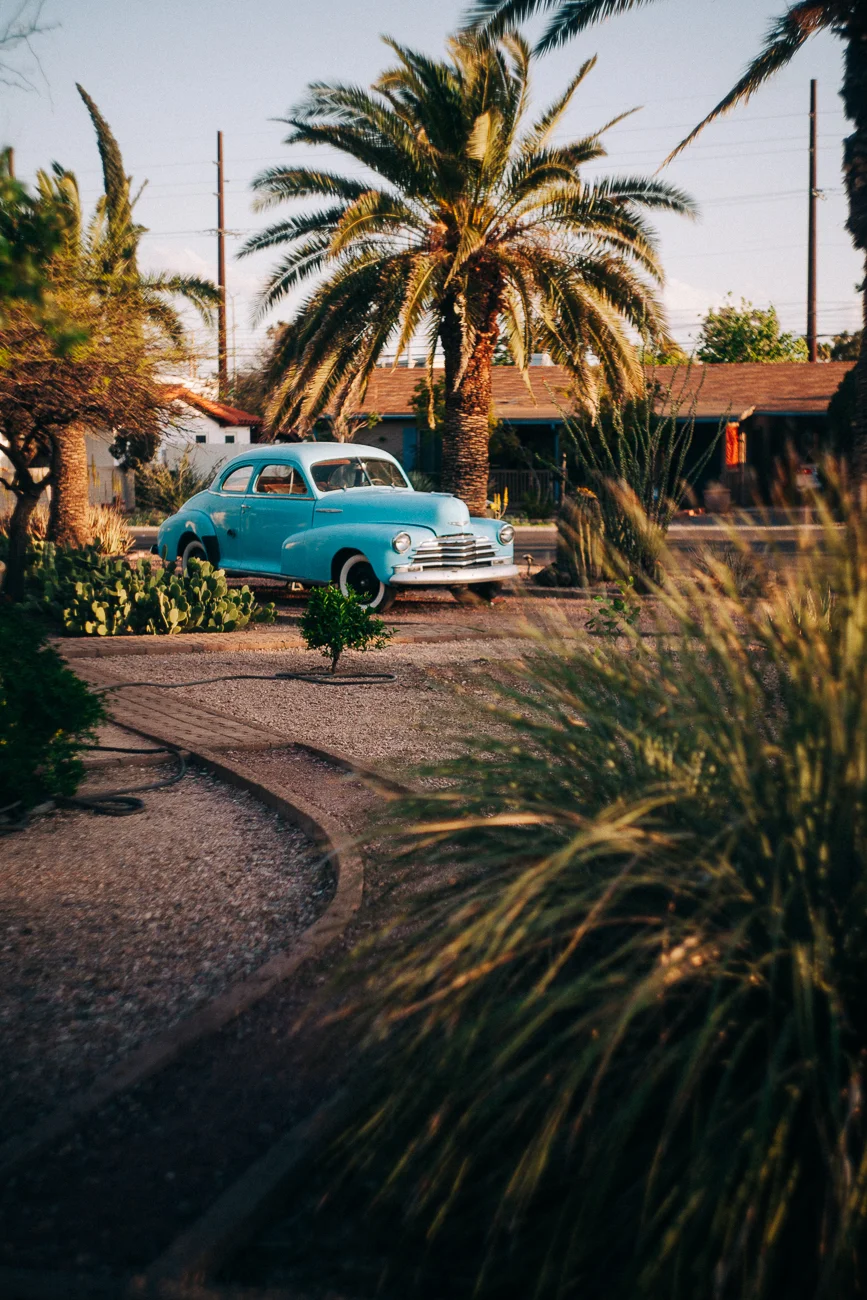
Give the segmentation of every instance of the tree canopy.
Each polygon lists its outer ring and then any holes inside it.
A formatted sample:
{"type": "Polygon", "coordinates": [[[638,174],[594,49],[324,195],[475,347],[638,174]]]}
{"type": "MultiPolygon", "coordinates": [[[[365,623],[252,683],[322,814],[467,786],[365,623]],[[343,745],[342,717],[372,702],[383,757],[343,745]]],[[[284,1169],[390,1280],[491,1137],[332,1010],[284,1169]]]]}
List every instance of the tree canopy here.
{"type": "MultiPolygon", "coordinates": [[[[604,157],[603,126],[562,144],[555,139],[567,110],[596,60],[586,61],[559,96],[535,120],[529,117],[532,57],[522,37],[510,32],[495,42],[468,35],[449,41],[447,58],[437,61],[388,39],[395,61],[368,90],[354,85],[315,83],[288,119],[287,145],[329,146],[363,166],[363,175],[289,165],[271,167],[255,180],[260,210],[298,199],[321,199],[321,207],[294,212],[247,241],[244,253],[272,247],[285,250],[261,301],[266,311],[313,277],[318,282],[279,337],[272,359],[270,420],[310,426],[324,410],[352,410],[385,348],[401,353],[415,336],[427,336],[429,364],[439,344],[445,353],[446,400],[455,447],[469,446],[468,418],[486,430],[491,355],[501,333],[517,366],[526,369],[532,349],[544,350],[573,372],[580,387],[593,391],[599,377],[615,392],[629,393],[641,380],[630,328],[660,337],[666,332],[657,290],[663,276],[648,212],[692,212],[692,203],[683,192],[654,177],[582,177],[585,166],[604,157]]],[[[481,443],[467,453],[467,468],[483,459],[481,443]]]]}
{"type": "Polygon", "coordinates": [[[709,363],[734,362],[774,363],[779,362],[807,362],[809,357],[806,341],[801,337],[782,332],[776,310],[772,305],[765,309],[755,307],[752,303],[742,298],[739,306],[729,299],[721,308],[709,310],[702,325],[696,353],[698,360],[709,363]]]}

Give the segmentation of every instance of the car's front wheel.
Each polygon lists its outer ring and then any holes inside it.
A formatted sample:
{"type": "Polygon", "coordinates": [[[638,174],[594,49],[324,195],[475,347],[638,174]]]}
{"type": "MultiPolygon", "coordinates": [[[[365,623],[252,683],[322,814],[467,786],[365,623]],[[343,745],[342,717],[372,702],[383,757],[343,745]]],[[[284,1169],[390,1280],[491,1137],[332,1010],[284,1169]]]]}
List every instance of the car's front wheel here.
{"type": "Polygon", "coordinates": [[[188,566],[191,559],[202,561],[207,561],[208,557],[207,552],[202,542],[199,539],[195,538],[187,542],[181,553],[180,557],[182,573],[187,574],[189,570],[188,566]]]}
{"type": "Polygon", "coordinates": [[[363,606],[380,613],[391,607],[396,597],[394,590],[380,581],[367,558],[362,553],[355,553],[347,558],[341,567],[338,577],[338,585],[344,596],[352,592],[363,606]]]}

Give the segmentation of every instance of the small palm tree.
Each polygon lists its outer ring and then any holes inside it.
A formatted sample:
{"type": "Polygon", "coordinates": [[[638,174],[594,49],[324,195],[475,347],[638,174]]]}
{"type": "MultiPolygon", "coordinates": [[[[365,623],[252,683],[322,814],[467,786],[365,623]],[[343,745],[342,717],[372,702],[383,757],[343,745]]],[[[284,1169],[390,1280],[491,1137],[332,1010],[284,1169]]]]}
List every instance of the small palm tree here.
{"type": "MultiPolygon", "coordinates": [[[[856,246],[865,258],[864,309],[867,321],[867,5],[864,0],[796,0],[771,24],[763,47],[730,92],[674,150],[672,157],[693,140],[706,125],[750,97],[776,72],[787,65],[812,35],[828,30],[845,43],[842,95],[846,115],[856,128],[845,141],[843,167],[849,202],[848,228],[856,246]]],[[[484,24],[491,35],[539,11],[554,11],[538,49],[546,50],[584,31],[591,24],[651,2],[647,0],[473,0],[471,18],[477,24],[484,24]]],[[[861,473],[867,475],[867,333],[865,329],[855,373],[856,394],[855,435],[861,473]]]]}
{"type": "MultiPolygon", "coordinates": [[[[181,349],[185,336],[184,324],[172,300],[179,297],[196,307],[206,320],[219,300],[218,289],[208,281],[189,276],[143,273],[138,267],[138,249],[146,228],[134,222],[130,178],[125,173],[119,148],[109,126],[86,91],[77,86],[95,127],[103,170],[104,190],[89,221],[85,222],[76,176],[58,165],[37,174],[38,203],[45,212],[62,212],[63,236],[50,268],[49,279],[91,302],[109,299],[123,307],[128,328],[154,331],[170,348],[181,349]]],[[[91,541],[88,511],[88,477],[84,425],[74,423],[58,431],[53,474],[50,537],[66,545],[81,545],[91,541]]]]}
{"type": "Polygon", "coordinates": [[[328,408],[338,418],[350,413],[387,345],[399,355],[420,331],[427,333],[429,367],[440,344],[446,364],[442,483],[480,514],[486,505],[492,357],[502,333],[515,363],[525,371],[535,347],[569,368],[591,403],[600,379],[617,395],[627,395],[642,383],[629,326],[660,339],[666,334],[656,291],[663,277],[646,212],[652,209],[690,213],[689,197],[668,184],[641,177],[582,180],[581,167],[604,156],[602,129],[563,145],[553,140],[576,91],[596,61],[588,60],[555,102],[533,124],[527,124],[531,54],[523,38],[510,32],[493,43],[468,34],[450,41],[448,59],[439,62],[387,40],[398,61],[367,90],[348,85],[315,83],[287,121],[292,128],[286,144],[328,145],[355,160],[376,180],[301,167],[272,167],[254,181],[261,208],[315,195],[326,200],[320,209],[288,216],[249,240],[242,253],[273,247],[287,248],[261,299],[264,312],[314,275],[320,281],[279,335],[270,362],[271,427],[290,421],[306,429],[328,408]]]}

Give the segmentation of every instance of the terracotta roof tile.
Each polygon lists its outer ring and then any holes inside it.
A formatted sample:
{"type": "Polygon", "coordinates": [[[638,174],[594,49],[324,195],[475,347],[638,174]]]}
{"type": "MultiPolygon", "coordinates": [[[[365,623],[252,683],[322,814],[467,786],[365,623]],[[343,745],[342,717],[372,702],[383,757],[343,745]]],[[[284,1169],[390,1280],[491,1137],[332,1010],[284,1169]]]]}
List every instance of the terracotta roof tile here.
{"type": "Polygon", "coordinates": [[[262,417],[224,403],[211,400],[180,385],[164,385],[162,391],[167,401],[183,403],[210,416],[224,427],[259,427],[262,423],[262,417]]]}

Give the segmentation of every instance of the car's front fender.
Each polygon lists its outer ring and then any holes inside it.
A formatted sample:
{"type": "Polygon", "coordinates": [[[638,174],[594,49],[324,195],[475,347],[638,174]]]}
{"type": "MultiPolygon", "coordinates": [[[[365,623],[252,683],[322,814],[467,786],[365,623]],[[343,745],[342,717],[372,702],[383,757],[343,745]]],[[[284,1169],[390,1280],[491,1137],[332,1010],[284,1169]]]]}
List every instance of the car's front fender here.
{"type": "Polygon", "coordinates": [[[391,580],[395,566],[401,564],[402,556],[392,547],[392,540],[398,533],[405,532],[411,537],[413,548],[435,535],[432,529],[415,525],[343,523],[310,528],[287,538],[282,547],[280,572],[288,578],[315,583],[327,583],[332,580],[334,558],[343,552],[361,552],[366,556],[380,581],[388,584],[391,580]]]}

